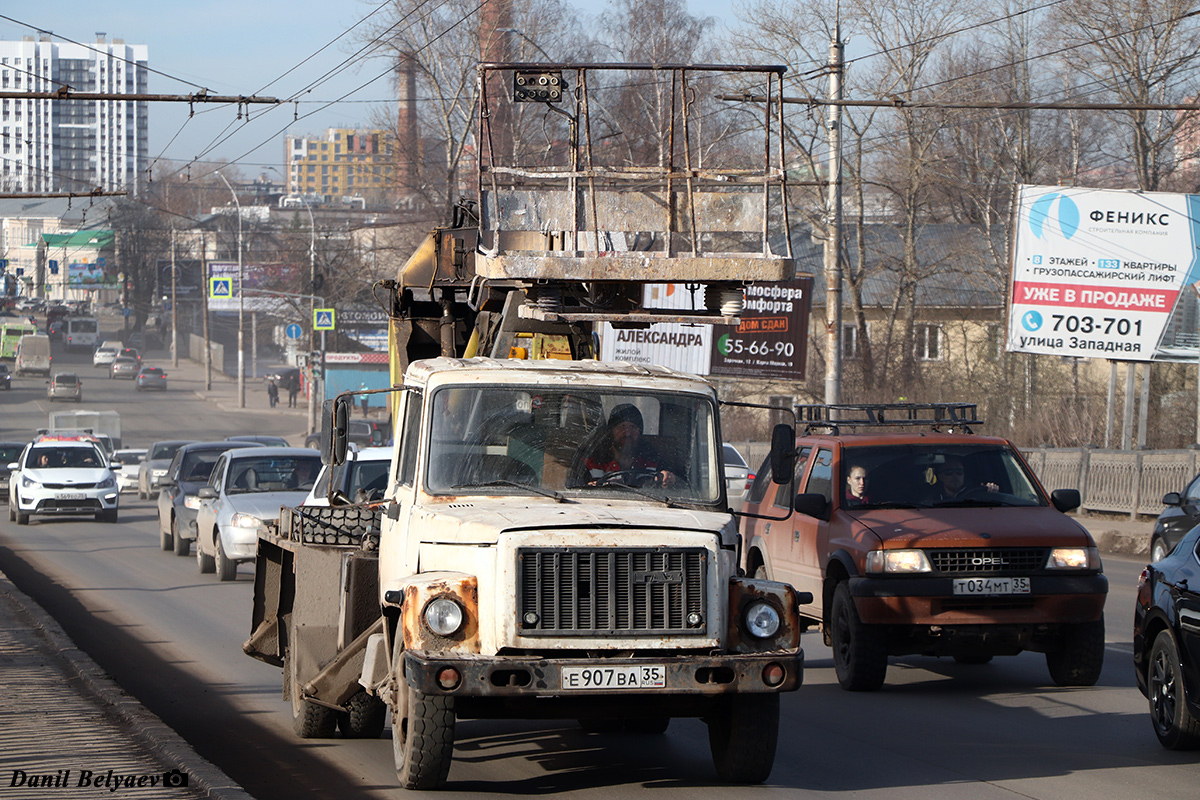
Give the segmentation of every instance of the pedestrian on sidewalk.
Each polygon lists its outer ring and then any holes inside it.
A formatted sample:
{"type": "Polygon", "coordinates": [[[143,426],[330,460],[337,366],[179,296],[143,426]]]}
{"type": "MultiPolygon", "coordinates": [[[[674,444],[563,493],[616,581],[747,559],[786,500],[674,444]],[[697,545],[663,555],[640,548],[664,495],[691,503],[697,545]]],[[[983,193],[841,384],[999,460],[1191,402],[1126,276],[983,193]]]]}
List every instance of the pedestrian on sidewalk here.
{"type": "MultiPolygon", "coordinates": [[[[364,417],[368,416],[369,401],[367,395],[362,395],[360,400],[362,412],[364,417]]],[[[367,391],[368,388],[365,382],[361,382],[359,391],[367,391]]]]}
{"type": "Polygon", "coordinates": [[[277,405],[279,400],[279,392],[278,387],[274,379],[270,379],[268,383],[267,391],[270,407],[274,409],[277,405]]]}
{"type": "Polygon", "coordinates": [[[287,385],[288,397],[288,407],[293,408],[297,407],[297,398],[300,388],[298,378],[292,378],[287,385]]]}

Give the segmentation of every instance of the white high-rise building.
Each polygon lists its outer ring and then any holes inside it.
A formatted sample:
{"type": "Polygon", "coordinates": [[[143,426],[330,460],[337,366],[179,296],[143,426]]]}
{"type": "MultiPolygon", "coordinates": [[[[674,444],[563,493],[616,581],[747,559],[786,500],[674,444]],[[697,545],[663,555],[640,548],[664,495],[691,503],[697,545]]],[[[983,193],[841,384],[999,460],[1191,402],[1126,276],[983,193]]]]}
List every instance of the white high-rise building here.
{"type": "MultiPolygon", "coordinates": [[[[70,100],[0,97],[0,192],[133,191],[145,185],[148,160],[148,102],[132,100],[70,100]]],[[[120,38],[106,41],[104,33],[98,33],[95,44],[64,43],[47,36],[0,42],[0,92],[56,92],[65,86],[76,92],[123,94],[146,94],[148,48],[144,45],[127,45],[120,38]]]]}

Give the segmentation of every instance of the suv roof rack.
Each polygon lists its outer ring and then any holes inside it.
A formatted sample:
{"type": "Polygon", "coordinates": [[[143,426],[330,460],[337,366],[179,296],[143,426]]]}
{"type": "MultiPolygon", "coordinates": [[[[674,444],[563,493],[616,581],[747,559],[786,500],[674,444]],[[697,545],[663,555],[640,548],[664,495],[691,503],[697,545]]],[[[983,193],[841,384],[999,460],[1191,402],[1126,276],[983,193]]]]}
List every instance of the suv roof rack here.
{"type": "Polygon", "coordinates": [[[977,414],[977,405],[972,403],[894,403],[890,404],[796,404],[795,410],[798,421],[804,423],[806,435],[816,429],[827,429],[836,435],[841,427],[928,427],[936,432],[945,429],[960,429],[964,432],[971,433],[971,426],[984,424],[977,414]]]}

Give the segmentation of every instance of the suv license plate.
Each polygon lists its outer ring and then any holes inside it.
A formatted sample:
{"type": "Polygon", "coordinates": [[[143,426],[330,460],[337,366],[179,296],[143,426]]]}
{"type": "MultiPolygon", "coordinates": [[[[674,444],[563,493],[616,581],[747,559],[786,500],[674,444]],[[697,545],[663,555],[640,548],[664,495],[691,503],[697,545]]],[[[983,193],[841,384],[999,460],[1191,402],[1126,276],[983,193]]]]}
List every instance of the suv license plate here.
{"type": "Polygon", "coordinates": [[[85,499],[85,495],[81,493],[56,493],[56,499],[63,500],[81,500],[85,499]]]}
{"type": "Polygon", "coordinates": [[[1030,580],[1026,577],[1007,577],[1003,578],[979,578],[953,579],[953,595],[997,595],[1026,594],[1030,593],[1030,580]]]}
{"type": "Polygon", "coordinates": [[[665,665],[641,665],[639,666],[562,666],[560,680],[562,689],[577,690],[602,690],[617,689],[666,688],[665,665]]]}

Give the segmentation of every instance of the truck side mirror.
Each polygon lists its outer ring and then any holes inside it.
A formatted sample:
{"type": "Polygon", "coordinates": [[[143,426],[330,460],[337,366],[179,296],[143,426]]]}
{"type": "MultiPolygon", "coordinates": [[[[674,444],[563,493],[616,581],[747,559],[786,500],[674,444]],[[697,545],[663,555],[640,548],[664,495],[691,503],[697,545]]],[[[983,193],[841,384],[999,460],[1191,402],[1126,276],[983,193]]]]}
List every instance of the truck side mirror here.
{"type": "Polygon", "coordinates": [[[781,423],[773,427],[770,453],[773,482],[777,484],[791,483],[793,471],[794,473],[795,451],[796,447],[794,429],[789,425],[781,423]]]}
{"type": "Polygon", "coordinates": [[[341,465],[345,463],[348,450],[349,440],[348,432],[351,413],[352,397],[340,395],[324,402],[322,412],[321,453],[322,462],[327,465],[341,465]]]}
{"type": "Polygon", "coordinates": [[[1061,512],[1065,513],[1081,507],[1081,497],[1080,492],[1076,489],[1058,489],[1051,492],[1051,501],[1055,508],[1061,512]]]}

